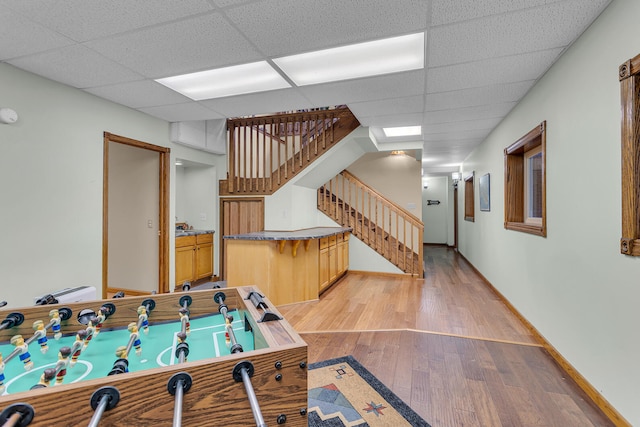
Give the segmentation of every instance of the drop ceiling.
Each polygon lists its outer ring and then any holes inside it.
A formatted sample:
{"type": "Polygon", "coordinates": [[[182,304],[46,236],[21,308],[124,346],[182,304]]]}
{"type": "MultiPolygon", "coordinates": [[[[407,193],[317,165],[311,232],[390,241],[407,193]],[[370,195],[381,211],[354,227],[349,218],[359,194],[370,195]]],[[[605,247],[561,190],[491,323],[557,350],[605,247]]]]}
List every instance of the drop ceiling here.
{"type": "Polygon", "coordinates": [[[171,122],[214,119],[345,104],[385,147],[393,149],[422,146],[423,168],[428,175],[451,173],[509,112],[543,74],[602,12],[611,0],[215,0],[42,0],[38,1],[0,0],[0,61],[171,122]],[[194,101],[154,81],[159,78],[264,60],[271,62],[274,58],[402,35],[425,32],[425,69],[385,75],[199,101],[194,101]],[[422,125],[422,137],[386,138],[381,127],[422,125]]]}

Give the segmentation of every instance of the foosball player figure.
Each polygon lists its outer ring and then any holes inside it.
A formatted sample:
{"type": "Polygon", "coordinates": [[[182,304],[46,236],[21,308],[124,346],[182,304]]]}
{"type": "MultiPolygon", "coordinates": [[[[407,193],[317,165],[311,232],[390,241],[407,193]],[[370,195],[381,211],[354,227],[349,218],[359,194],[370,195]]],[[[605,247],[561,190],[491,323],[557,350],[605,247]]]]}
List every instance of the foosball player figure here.
{"type": "Polygon", "coordinates": [[[44,327],[44,323],[42,320],[38,320],[33,323],[33,327],[38,343],[40,346],[40,350],[43,355],[48,351],[48,340],[46,336],[46,331],[44,327]]]}
{"type": "Polygon", "coordinates": [[[145,335],[147,335],[149,331],[149,327],[148,316],[147,311],[145,306],[139,306],[137,310],[137,312],[139,316],[139,320],[141,320],[141,324],[142,330],[145,335]]]}
{"type": "Polygon", "coordinates": [[[4,383],[5,379],[4,370],[5,366],[3,358],[1,352],[0,354],[0,394],[4,393],[5,387],[4,383]]]}
{"type": "Polygon", "coordinates": [[[233,316],[228,314],[225,318],[225,339],[227,347],[231,346],[231,341],[229,331],[229,327],[230,329],[233,320],[233,316]]]}
{"type": "Polygon", "coordinates": [[[184,362],[186,362],[189,351],[189,346],[186,341],[187,337],[186,333],[181,331],[176,334],[177,340],[177,344],[175,354],[176,358],[180,359],[180,355],[184,352],[184,362]]]}
{"type": "Polygon", "coordinates": [[[69,358],[71,354],[71,348],[67,346],[64,346],[60,348],[58,355],[58,360],[55,366],[56,373],[56,379],[55,384],[58,385],[62,383],[67,372],[67,368],[69,364],[69,358]]]}
{"type": "Polygon", "coordinates": [[[94,335],[98,335],[99,334],[102,327],[103,322],[105,321],[106,317],[107,308],[103,306],[98,309],[96,316],[97,320],[95,324],[96,325],[94,335]]]}
{"type": "Polygon", "coordinates": [[[90,316],[86,329],[86,337],[84,341],[82,352],[86,350],[91,340],[96,333],[97,317],[93,316],[91,318],[90,316]]]}
{"type": "Polygon", "coordinates": [[[49,317],[51,318],[52,324],[51,329],[54,335],[53,335],[55,340],[59,340],[60,339],[62,335],[61,330],[61,321],[59,313],[57,309],[52,309],[49,313],[49,317]]]}
{"type": "Polygon", "coordinates": [[[87,333],[85,329],[82,329],[77,332],[74,343],[72,347],[72,354],[70,362],[70,366],[73,367],[77,362],[77,360],[81,353],[84,346],[84,343],[86,339],[87,333]]]}
{"type": "Polygon", "coordinates": [[[179,314],[181,322],[184,317],[185,321],[185,330],[187,335],[191,334],[190,333],[190,328],[189,311],[187,308],[183,307],[179,309],[179,314]]]}
{"type": "Polygon", "coordinates": [[[32,387],[31,386],[31,390],[39,388],[49,387],[51,382],[56,376],[56,372],[55,368],[48,368],[43,371],[43,372],[38,383],[32,387]]]}
{"type": "Polygon", "coordinates": [[[141,346],[141,341],[139,337],[139,334],[137,325],[134,321],[128,325],[128,331],[130,332],[130,336],[134,336],[133,345],[135,349],[137,357],[138,356],[140,356],[142,351],[141,346]]]}
{"type": "Polygon", "coordinates": [[[112,370],[110,371],[108,375],[114,375],[128,372],[128,364],[126,346],[119,346],[116,350],[115,354],[118,358],[114,363],[112,370]]]}
{"type": "Polygon", "coordinates": [[[28,345],[25,341],[22,335],[16,335],[11,338],[10,343],[16,347],[19,351],[19,359],[23,362],[25,370],[29,371],[33,368],[33,363],[31,360],[31,356],[28,350],[28,345]]]}

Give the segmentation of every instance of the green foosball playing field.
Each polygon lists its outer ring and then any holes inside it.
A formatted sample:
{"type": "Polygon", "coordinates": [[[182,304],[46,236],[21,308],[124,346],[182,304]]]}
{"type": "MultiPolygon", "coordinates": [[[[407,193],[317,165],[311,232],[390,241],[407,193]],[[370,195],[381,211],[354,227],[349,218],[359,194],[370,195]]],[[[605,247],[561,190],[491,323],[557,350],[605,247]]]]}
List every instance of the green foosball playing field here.
{"type": "MultiPolygon", "coordinates": [[[[75,363],[71,361],[60,384],[68,384],[107,376],[118,358],[116,351],[117,347],[126,346],[130,338],[130,332],[126,329],[102,329],[98,334],[94,334],[86,349],[82,350],[75,363]]],[[[146,334],[143,327],[139,332],[140,346],[140,355],[133,345],[127,357],[129,373],[177,364],[176,350],[179,340],[177,335],[181,328],[181,321],[151,324],[146,334]]],[[[4,394],[10,394],[29,390],[40,381],[41,376],[46,368],[54,368],[58,361],[60,348],[65,346],[72,347],[76,339],[75,335],[64,336],[58,340],[49,337],[47,341],[48,351],[43,354],[37,340],[31,343],[28,348],[33,367],[26,371],[24,361],[17,357],[10,360],[4,367],[4,394]]],[[[224,317],[220,313],[207,316],[190,319],[190,332],[186,340],[189,345],[188,361],[196,361],[230,354],[231,343],[226,332],[224,317]]],[[[254,351],[254,337],[251,330],[246,331],[244,317],[239,311],[228,311],[234,317],[232,325],[237,343],[241,345],[244,351],[254,351]]],[[[16,349],[11,343],[0,343],[0,353],[5,357],[16,349]]],[[[57,379],[53,379],[49,385],[55,387],[57,379]]]]}

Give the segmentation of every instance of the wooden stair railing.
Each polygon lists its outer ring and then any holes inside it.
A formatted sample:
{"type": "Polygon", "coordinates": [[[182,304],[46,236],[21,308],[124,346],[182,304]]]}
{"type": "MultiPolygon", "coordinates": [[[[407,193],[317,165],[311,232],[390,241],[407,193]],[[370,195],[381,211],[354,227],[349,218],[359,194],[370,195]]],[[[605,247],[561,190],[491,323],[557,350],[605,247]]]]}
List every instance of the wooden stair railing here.
{"type": "Polygon", "coordinates": [[[346,105],[333,109],[234,119],[227,120],[229,140],[228,151],[228,179],[220,181],[220,195],[241,194],[256,194],[267,195],[272,194],[360,125],[357,119],[346,105]]]}
{"type": "Polygon", "coordinates": [[[353,229],[352,234],[390,261],[404,272],[413,276],[423,277],[423,240],[424,226],[422,221],[409,212],[389,200],[379,193],[345,170],[318,189],[318,209],[327,215],[339,224],[353,229]]]}

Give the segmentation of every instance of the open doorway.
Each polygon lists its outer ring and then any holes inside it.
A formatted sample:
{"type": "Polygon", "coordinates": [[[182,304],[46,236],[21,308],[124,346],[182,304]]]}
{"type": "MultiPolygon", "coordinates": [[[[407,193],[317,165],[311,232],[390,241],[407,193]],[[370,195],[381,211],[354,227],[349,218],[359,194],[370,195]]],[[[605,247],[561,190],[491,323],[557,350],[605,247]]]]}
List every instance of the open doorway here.
{"type": "Polygon", "coordinates": [[[102,298],[106,298],[108,294],[123,291],[127,295],[141,295],[156,292],[169,292],[169,250],[168,215],[169,211],[168,180],[169,148],[154,145],[105,132],[103,151],[103,263],[102,298]]]}

